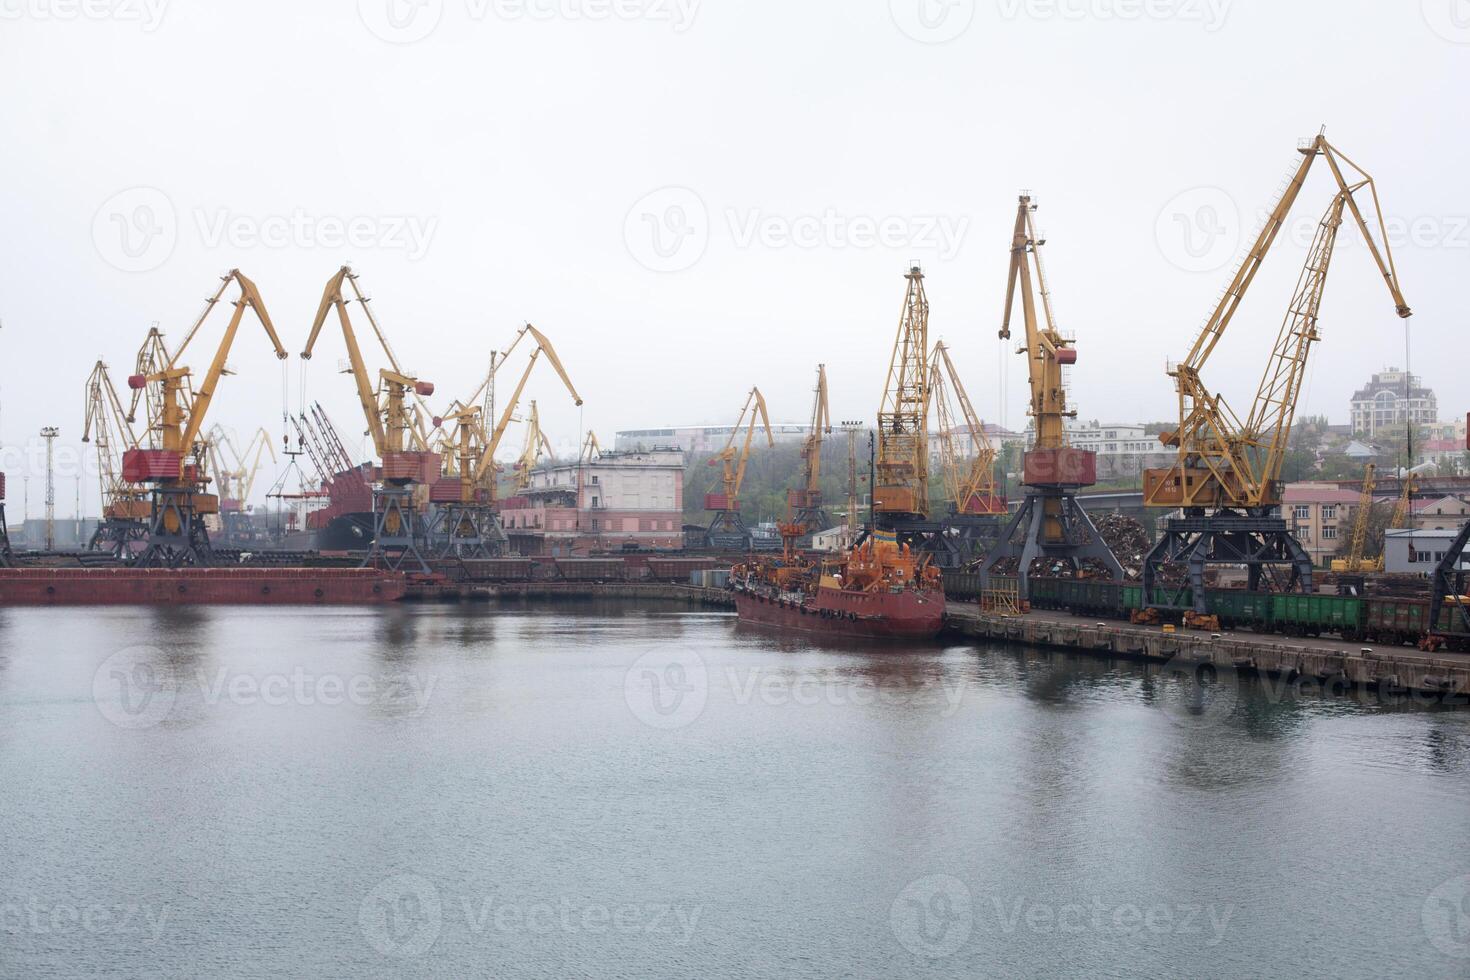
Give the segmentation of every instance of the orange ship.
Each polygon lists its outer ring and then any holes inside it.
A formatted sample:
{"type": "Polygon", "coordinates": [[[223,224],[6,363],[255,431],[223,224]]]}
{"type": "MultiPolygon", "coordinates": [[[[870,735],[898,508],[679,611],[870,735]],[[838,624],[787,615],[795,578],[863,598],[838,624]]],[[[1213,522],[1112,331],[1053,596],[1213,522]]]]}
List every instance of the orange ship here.
{"type": "Polygon", "coordinates": [[[933,639],[942,629],[945,604],[941,575],[926,555],[916,555],[909,546],[898,544],[892,535],[875,532],[841,558],[818,561],[803,559],[788,546],[781,558],[754,558],[732,568],[731,585],[740,621],[786,629],[855,637],[910,639],[933,639]]]}

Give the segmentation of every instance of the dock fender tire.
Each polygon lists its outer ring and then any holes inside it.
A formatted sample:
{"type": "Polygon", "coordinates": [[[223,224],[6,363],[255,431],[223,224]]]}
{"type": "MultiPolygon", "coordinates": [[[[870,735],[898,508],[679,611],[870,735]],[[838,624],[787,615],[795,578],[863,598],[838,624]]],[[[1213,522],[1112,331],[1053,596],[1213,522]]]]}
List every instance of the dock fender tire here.
{"type": "Polygon", "coordinates": [[[261,587],[261,594],[266,596],[270,595],[271,591],[269,584],[261,587]]]}
{"type": "Polygon", "coordinates": [[[320,599],[324,597],[324,590],[320,588],[316,588],[314,591],[314,597],[320,599]]]}

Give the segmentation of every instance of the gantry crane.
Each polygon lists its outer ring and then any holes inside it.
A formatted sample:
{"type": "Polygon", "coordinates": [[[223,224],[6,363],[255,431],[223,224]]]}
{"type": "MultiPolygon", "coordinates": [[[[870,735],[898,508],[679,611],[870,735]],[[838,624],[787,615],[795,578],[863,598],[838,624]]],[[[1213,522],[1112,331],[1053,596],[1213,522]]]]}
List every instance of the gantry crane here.
{"type": "Polygon", "coordinates": [[[815,387],[810,429],[803,443],[801,452],[803,463],[801,488],[788,490],[788,524],[794,526],[797,538],[809,540],[813,534],[831,527],[831,521],[825,510],[821,486],[821,457],[825,436],[832,431],[828,398],[828,383],[824,365],[819,364],[817,382],[815,387]]]}
{"type": "MultiPolygon", "coordinates": [[[[1277,585],[1269,573],[1282,566],[1290,568],[1286,588],[1312,592],[1312,561],[1282,518],[1280,474],[1312,345],[1319,339],[1318,320],[1327,274],[1345,211],[1351,214],[1390,293],[1397,316],[1405,319],[1412,313],[1401,291],[1372,178],[1319,134],[1299,147],[1302,158],[1245,258],[1184,360],[1169,370],[1179,396],[1179,428],[1159,436],[1162,444],[1178,450],[1174,466],[1144,472],[1145,502],[1151,506],[1182,510],[1184,516],[1168,520],[1165,533],[1144,562],[1144,595],[1152,598],[1164,564],[1185,564],[1195,614],[1205,614],[1204,566],[1216,563],[1247,566],[1250,590],[1277,585]],[[1202,379],[1202,370],[1226,331],[1291,210],[1316,159],[1326,159],[1337,189],[1320,221],[1250,411],[1243,420],[1202,379]],[[1364,216],[1357,194],[1365,189],[1378,225],[1381,247],[1364,216]]],[[[1181,598],[1159,603],[1159,608],[1184,608],[1181,598]]]]}
{"type": "Polygon", "coordinates": [[[220,518],[225,537],[235,544],[248,544],[254,536],[247,515],[249,499],[265,454],[269,453],[273,463],[277,460],[269,436],[264,428],[258,429],[242,454],[228,433],[217,425],[212,428],[209,436],[210,456],[213,476],[217,482],[220,501],[220,518]]]}
{"type": "Polygon", "coordinates": [[[1063,335],[1056,327],[1040,251],[1046,240],[1037,235],[1033,216],[1038,208],[1028,194],[1019,195],[1011,245],[1008,283],[1000,339],[1010,339],[1015,297],[1019,294],[1026,338],[1018,351],[1026,356],[1030,396],[1029,413],[1035,435],[1033,447],[1024,454],[1022,482],[1027,492],[1015,515],[1001,532],[997,546],[985,555],[980,565],[982,589],[988,589],[999,562],[1017,560],[1018,597],[1028,600],[1031,563],[1038,558],[1054,559],[1069,565],[1074,575],[1081,575],[1084,561],[1092,561],[1115,579],[1123,579],[1123,569],[1075,496],[1079,489],[1096,483],[1096,454],[1069,445],[1065,422],[1078,414],[1068,406],[1063,368],[1077,363],[1077,351],[1072,339],[1063,335]]]}
{"type": "Polygon", "coordinates": [[[742,519],[740,511],[740,494],[758,423],[765,433],[768,448],[774,447],[774,438],[771,430],[765,401],[758,387],[752,387],[722,450],[708,460],[708,466],[721,466],[720,491],[705,494],[705,509],[714,514],[705,535],[706,547],[722,550],[751,550],[752,538],[742,519]],[[740,449],[736,450],[736,441],[742,429],[746,432],[740,449]]]}
{"type": "Polygon", "coordinates": [[[522,451],[514,467],[515,473],[514,485],[516,494],[523,492],[531,485],[531,474],[543,457],[554,462],[555,454],[548,439],[540,427],[539,414],[535,399],[529,401],[529,411],[525,420],[525,434],[522,451]]]}
{"type": "Polygon", "coordinates": [[[444,549],[462,555],[500,552],[507,540],[497,514],[498,493],[495,458],[528,383],[539,360],[546,358],[579,408],[583,403],[551,341],[532,324],[525,324],[507,350],[495,357],[490,375],[465,402],[459,403],[458,432],[464,450],[457,477],[434,489],[431,497],[439,504],[435,519],[434,538],[444,549]],[[535,345],[514,389],[488,433],[483,426],[486,406],[494,407],[495,376],[522,342],[529,338],[535,345]]]}
{"type": "Polygon", "coordinates": [[[280,360],[287,357],[255,284],[235,268],[221,277],[221,283],[177,349],[161,368],[155,364],[152,373],[129,376],[129,387],[141,392],[151,385],[160,385],[158,418],[150,423],[158,448],[132,447],[123,456],[123,479],[152,485],[148,544],[136,561],[143,566],[177,567],[184,564],[208,564],[213,559],[203,517],[218,510],[218,498],[206,492],[202,461],[204,424],[219,381],[226,372],[226,360],[247,309],[252,310],[269,337],[280,360]],[[191,387],[192,372],[180,361],[196,334],[232,283],[239,289],[233,313],[206,374],[197,387],[191,387]]]}
{"type": "Polygon", "coordinates": [[[928,329],[929,309],[922,270],[915,264],[905,276],[908,283],[879,412],[873,498],[874,515],[880,529],[908,537],[903,526],[927,521],[930,512],[926,408],[928,401],[928,329]]]}
{"type": "Polygon", "coordinates": [[[98,359],[86,382],[84,422],[82,441],[94,443],[98,465],[101,517],[88,544],[88,550],[104,551],[121,560],[130,559],[136,543],[147,537],[151,507],[147,489],[124,479],[120,467],[121,454],[138,447],[137,438],[104,362],[98,359]]]}
{"type": "Polygon", "coordinates": [[[381,478],[375,482],[373,496],[373,541],[365,562],[397,570],[410,565],[427,574],[428,566],[420,549],[424,536],[413,487],[437,481],[440,470],[440,455],[428,450],[421,415],[409,401],[434,394],[434,385],[401,372],[351,268],[344,265],[327,281],[302,358],[309,361],[327,316],[335,309],[348,355],[347,372],[353,377],[360,404],[380,464],[381,478]],[[378,370],[376,378],[369,373],[349,313],[349,303],[358,302],[392,367],[378,370]],[[350,300],[343,289],[352,292],[350,300]]]}
{"type": "Polygon", "coordinates": [[[929,412],[939,444],[942,473],[950,512],[945,519],[947,529],[941,540],[946,552],[953,552],[953,557],[940,563],[945,566],[965,566],[993,545],[1008,510],[1006,498],[998,493],[994,474],[996,453],[962,382],[945,344],[940,341],[935,343],[929,366],[930,395],[929,412]],[[968,441],[968,451],[962,454],[956,444],[956,433],[962,430],[958,420],[963,420],[963,429],[968,441]]]}
{"type": "MultiPolygon", "coordinates": [[[[1373,503],[1373,496],[1376,483],[1376,464],[1371,462],[1366,465],[1359,500],[1354,512],[1351,538],[1348,555],[1345,559],[1334,560],[1331,564],[1332,572],[1359,573],[1382,570],[1381,558],[1377,561],[1364,559],[1373,503]]],[[[1410,484],[1406,479],[1405,486],[1410,484]]]]}

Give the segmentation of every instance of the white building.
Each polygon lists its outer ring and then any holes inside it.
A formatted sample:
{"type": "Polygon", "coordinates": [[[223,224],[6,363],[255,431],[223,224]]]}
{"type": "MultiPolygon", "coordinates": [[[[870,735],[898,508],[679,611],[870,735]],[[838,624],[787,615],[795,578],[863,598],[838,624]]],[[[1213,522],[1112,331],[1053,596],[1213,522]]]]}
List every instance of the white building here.
{"type": "MultiPolygon", "coordinates": [[[[1084,423],[1073,423],[1066,426],[1065,431],[1069,444],[1075,448],[1093,451],[1100,457],[1159,453],[1164,449],[1157,436],[1147,434],[1144,425],[1128,423],[1104,423],[1093,421],[1084,423]]],[[[1034,445],[1035,437],[1034,426],[1026,431],[1026,446],[1028,450],[1034,445]]]]}
{"type": "MultiPolygon", "coordinates": [[[[696,425],[618,431],[615,435],[615,449],[619,452],[632,452],[660,447],[672,447],[694,455],[713,454],[723,449],[736,427],[732,425],[696,425]]],[[[772,438],[777,443],[802,443],[812,430],[809,423],[772,423],[771,428],[772,438]]]]}
{"type": "Polygon", "coordinates": [[[1419,378],[1393,367],[1373,375],[1367,386],[1354,394],[1351,401],[1351,418],[1353,431],[1372,439],[1386,432],[1398,432],[1410,421],[1419,424],[1432,424],[1438,421],[1437,399],[1432,389],[1423,386],[1419,378]]]}
{"type": "MultiPolygon", "coordinates": [[[[1389,573],[1430,575],[1444,558],[1459,531],[1451,529],[1395,529],[1386,531],[1385,548],[1385,570],[1389,573]]],[[[1470,569],[1470,553],[1461,559],[1461,568],[1470,569]]]]}

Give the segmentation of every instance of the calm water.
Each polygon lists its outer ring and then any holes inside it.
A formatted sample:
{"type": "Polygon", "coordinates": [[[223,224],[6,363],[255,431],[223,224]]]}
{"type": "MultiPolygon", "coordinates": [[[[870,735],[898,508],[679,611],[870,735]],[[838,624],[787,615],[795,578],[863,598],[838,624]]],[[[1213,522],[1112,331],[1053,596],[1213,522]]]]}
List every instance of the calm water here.
{"type": "Polygon", "coordinates": [[[509,610],[470,606],[350,610],[0,610],[0,975],[22,977],[111,975],[693,976],[1470,976],[1470,712],[1220,683],[1201,692],[1170,672],[1033,651],[957,645],[896,651],[819,648],[738,627],[729,616],[600,606],[509,610]]]}

